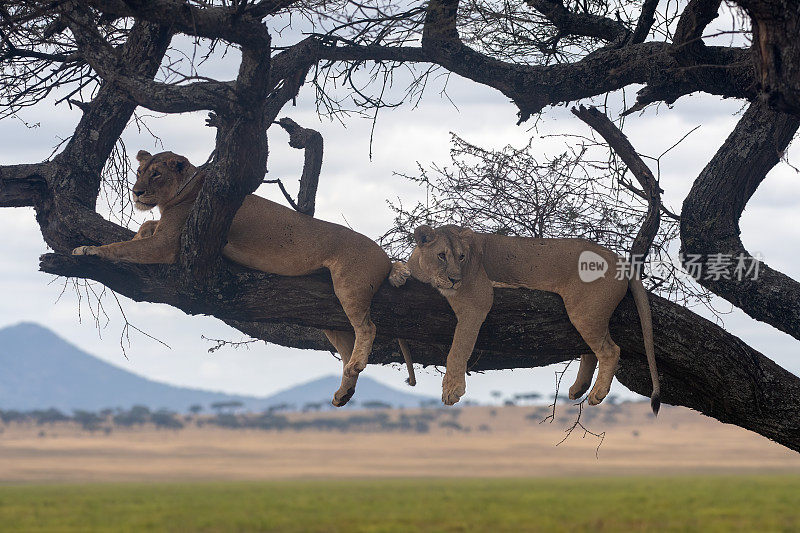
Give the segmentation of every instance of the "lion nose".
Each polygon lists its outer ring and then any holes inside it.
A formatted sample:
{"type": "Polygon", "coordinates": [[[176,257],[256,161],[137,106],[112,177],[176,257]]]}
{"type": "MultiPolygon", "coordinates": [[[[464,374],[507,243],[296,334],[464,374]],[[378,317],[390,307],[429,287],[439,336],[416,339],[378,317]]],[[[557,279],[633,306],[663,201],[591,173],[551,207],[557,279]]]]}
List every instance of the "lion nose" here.
{"type": "Polygon", "coordinates": [[[132,192],[134,196],[138,198],[140,196],[146,191],[143,190],[133,190],[132,192]]]}
{"type": "Polygon", "coordinates": [[[461,281],[461,277],[456,277],[456,278],[447,276],[449,277],[447,278],[452,282],[450,283],[454,285],[457,283],[461,281]]]}

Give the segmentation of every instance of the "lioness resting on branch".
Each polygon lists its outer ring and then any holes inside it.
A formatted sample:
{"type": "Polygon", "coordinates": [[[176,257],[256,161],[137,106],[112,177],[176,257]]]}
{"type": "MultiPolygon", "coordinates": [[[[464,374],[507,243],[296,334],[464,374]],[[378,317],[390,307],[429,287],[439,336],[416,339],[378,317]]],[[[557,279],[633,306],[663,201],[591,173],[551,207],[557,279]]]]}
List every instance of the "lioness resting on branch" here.
{"type": "Polygon", "coordinates": [[[654,354],[651,315],[647,294],[639,278],[614,275],[622,265],[622,259],[610,250],[585,239],[550,239],[515,237],[478,233],[451,224],[437,229],[424,225],[414,231],[416,245],[405,268],[398,266],[391,271],[390,282],[395,286],[401,285],[411,276],[434,287],[447,299],[457,318],[457,323],[443,381],[443,403],[454,405],[466,391],[465,373],[481,326],[493,304],[493,281],[508,286],[542,290],[557,293],[562,297],[569,318],[593,353],[582,355],[576,381],[569,391],[569,398],[577,399],[588,390],[595,368],[599,362],[598,377],[588,397],[589,405],[599,404],[608,394],[618,364],[620,349],[610,337],[608,326],[612,314],[630,286],[640,318],[645,349],[653,383],[651,402],[652,410],[658,414],[660,389],[654,354]],[[585,263],[586,272],[581,275],[581,263],[585,263]]]}
{"type": "MultiPolygon", "coordinates": [[[[335,292],[355,332],[324,330],[325,334],[341,356],[344,368],[341,386],[331,402],[336,406],[344,406],[354,394],[358,374],[366,367],[376,332],[375,326],[370,319],[370,307],[372,298],[393,267],[381,247],[367,237],[343,226],[316,219],[255,195],[248,195],[234,217],[223,252],[225,257],[245,266],[270,273],[288,276],[300,276],[325,268],[330,271],[335,292]]],[[[144,150],[137,153],[139,166],[132,194],[137,210],[149,210],[157,206],[161,214],[160,220],[145,222],[132,240],[100,246],[81,246],[73,250],[73,255],[95,255],[106,259],[139,263],[175,263],[180,247],[180,235],[203,181],[204,173],[182,156],[169,152],[152,155],[144,150]]],[[[398,339],[409,373],[408,384],[416,384],[407,344],[398,339]]]]}

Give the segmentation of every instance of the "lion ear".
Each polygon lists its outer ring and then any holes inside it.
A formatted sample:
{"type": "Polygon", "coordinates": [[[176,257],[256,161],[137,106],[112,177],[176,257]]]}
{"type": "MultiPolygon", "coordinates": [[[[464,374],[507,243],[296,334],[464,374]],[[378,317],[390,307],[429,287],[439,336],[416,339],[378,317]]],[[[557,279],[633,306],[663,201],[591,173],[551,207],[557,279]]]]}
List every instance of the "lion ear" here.
{"type": "Polygon", "coordinates": [[[422,225],[415,229],[414,233],[414,237],[415,241],[418,245],[425,244],[431,242],[436,238],[436,234],[435,230],[431,227],[427,225],[422,225]]]}
{"type": "Polygon", "coordinates": [[[165,163],[170,170],[180,173],[187,167],[189,163],[188,159],[184,157],[179,155],[175,155],[167,159],[165,163]]]}
{"type": "Polygon", "coordinates": [[[150,153],[144,150],[140,150],[136,155],[136,160],[140,162],[140,163],[150,159],[153,157],[150,153]]]}

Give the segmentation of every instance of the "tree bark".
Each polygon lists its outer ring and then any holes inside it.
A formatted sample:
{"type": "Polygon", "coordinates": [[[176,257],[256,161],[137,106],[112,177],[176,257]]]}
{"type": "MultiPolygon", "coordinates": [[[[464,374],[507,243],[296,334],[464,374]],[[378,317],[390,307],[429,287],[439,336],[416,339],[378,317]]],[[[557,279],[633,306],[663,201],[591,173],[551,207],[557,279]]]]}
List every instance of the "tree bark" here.
{"type": "Polygon", "coordinates": [[[758,74],[758,80],[762,97],[774,108],[800,117],[800,48],[797,44],[800,33],[800,0],[736,0],[751,16],[753,39],[753,61],[758,74]]]}
{"type": "Polygon", "coordinates": [[[747,203],[771,169],[777,164],[800,125],[800,118],[774,110],[761,100],[750,106],[725,142],[695,181],[683,204],[681,216],[681,241],[684,266],[692,274],[698,274],[697,282],[740,308],[752,317],[800,339],[800,283],[753,257],[745,248],[740,238],[739,220],[747,203]],[[726,258],[730,259],[729,275],[718,278],[707,269],[698,269],[690,265],[690,260],[703,265],[718,263],[726,258]],[[740,259],[746,267],[754,266],[754,272],[736,275],[733,268],[739,264],[740,259]]]}

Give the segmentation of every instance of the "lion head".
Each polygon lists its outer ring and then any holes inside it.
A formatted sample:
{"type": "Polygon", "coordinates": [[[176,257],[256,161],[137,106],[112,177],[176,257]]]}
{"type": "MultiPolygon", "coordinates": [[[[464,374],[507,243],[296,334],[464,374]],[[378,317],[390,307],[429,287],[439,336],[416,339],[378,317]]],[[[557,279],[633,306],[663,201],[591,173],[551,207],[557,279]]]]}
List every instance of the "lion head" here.
{"type": "Polygon", "coordinates": [[[183,183],[191,176],[195,169],[186,157],[167,151],[152,155],[146,151],[142,150],[137,153],[136,159],[139,163],[136,182],[132,189],[132,195],[135,207],[139,210],[146,211],[151,209],[157,205],[162,206],[175,197],[183,183]]]}
{"type": "Polygon", "coordinates": [[[419,278],[440,290],[455,290],[460,287],[464,278],[474,259],[473,240],[474,233],[468,229],[453,225],[448,225],[435,229],[426,224],[415,229],[414,236],[417,246],[414,252],[422,275],[426,279],[419,278]]]}

